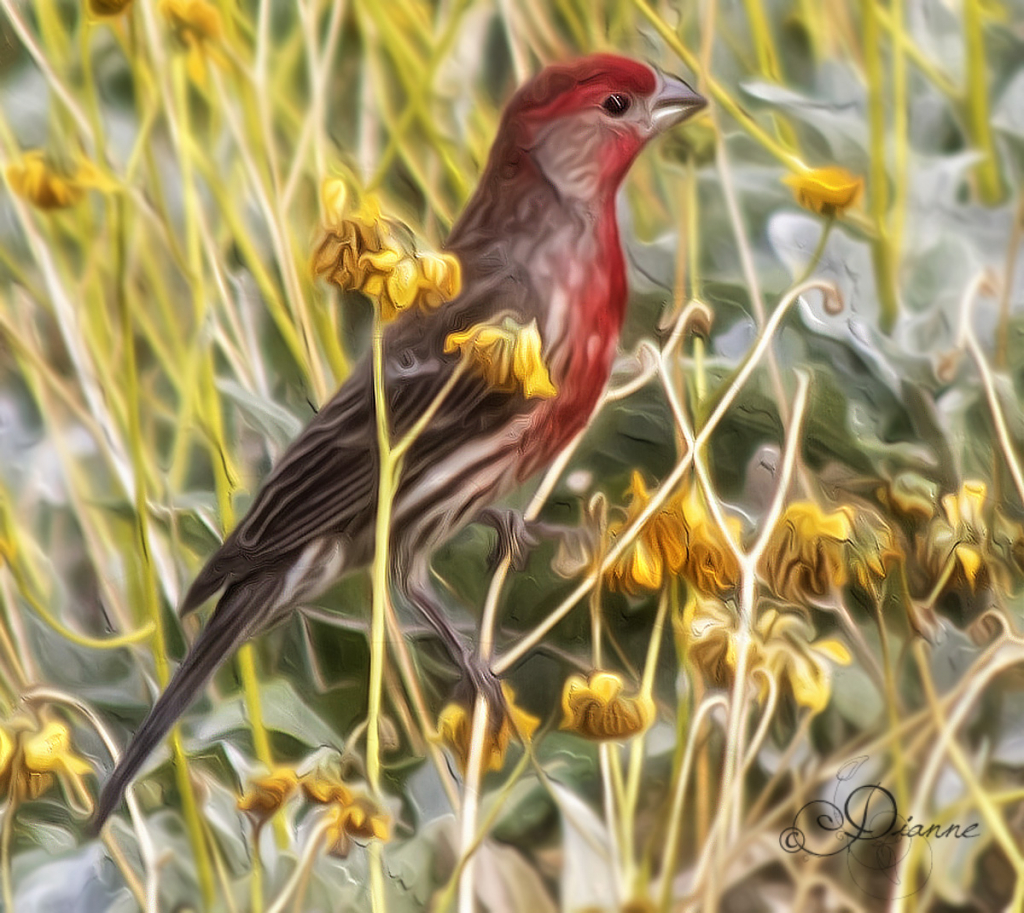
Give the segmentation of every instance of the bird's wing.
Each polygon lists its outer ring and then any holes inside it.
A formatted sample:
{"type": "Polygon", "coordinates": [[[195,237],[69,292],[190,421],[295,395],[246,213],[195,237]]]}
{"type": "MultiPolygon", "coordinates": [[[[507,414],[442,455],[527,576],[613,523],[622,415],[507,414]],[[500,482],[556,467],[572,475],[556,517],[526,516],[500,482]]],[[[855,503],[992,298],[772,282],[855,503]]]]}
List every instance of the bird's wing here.
{"type": "MultiPolygon", "coordinates": [[[[375,515],[378,483],[378,453],[371,366],[368,359],[360,363],[339,390],[285,452],[255,498],[250,510],[195,579],[180,609],[185,615],[233,580],[242,579],[269,566],[289,566],[307,545],[327,534],[348,536],[355,555],[346,563],[350,568],[366,561],[372,549],[372,521],[375,515]]],[[[409,311],[389,327],[385,338],[386,365],[385,384],[391,426],[396,440],[406,433],[440,393],[457,364],[457,356],[442,353],[447,333],[466,327],[491,308],[464,295],[436,312],[409,311]]],[[[497,392],[476,374],[466,373],[457,381],[411,453],[406,465],[438,464],[460,446],[495,434],[517,416],[531,411],[535,404],[519,395],[497,392]]],[[[520,290],[507,297],[513,313],[520,290]]]]}

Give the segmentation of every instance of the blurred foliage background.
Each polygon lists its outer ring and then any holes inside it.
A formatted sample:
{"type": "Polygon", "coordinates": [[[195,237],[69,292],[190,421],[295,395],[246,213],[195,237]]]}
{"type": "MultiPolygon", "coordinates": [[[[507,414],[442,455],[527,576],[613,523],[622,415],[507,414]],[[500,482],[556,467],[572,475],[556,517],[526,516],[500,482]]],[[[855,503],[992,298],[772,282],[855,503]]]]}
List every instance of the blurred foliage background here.
{"type": "MultiPolygon", "coordinates": [[[[0,200],[0,780],[0,885],[7,910],[820,910],[995,911],[1024,908],[1024,658],[1020,591],[1024,576],[1022,232],[1024,219],[1024,8],[1018,0],[352,0],[280,2],[1,0],[0,149],[8,191],[0,200]],[[489,598],[496,661],[522,710],[508,744],[489,745],[449,697],[453,678],[442,651],[411,616],[385,676],[378,794],[367,786],[368,577],[353,577],[231,661],[142,773],[130,804],[98,840],[85,834],[92,797],[188,641],[174,606],[283,449],[368,348],[371,303],[313,280],[309,261],[326,218],[324,182],[369,194],[437,249],[476,183],[505,99],[541,65],[597,49],[637,56],[690,79],[713,100],[708,115],[656,143],[634,166],[619,209],[633,292],[620,363],[606,402],[567,463],[513,504],[584,532],[540,544],[518,573],[487,563],[494,533],[472,526],[434,560],[454,613],[471,638],[489,598]],[[806,803],[840,829],[845,799],[862,784],[884,785],[903,819],[943,825],[927,837],[906,825],[858,842],[816,829],[806,803]]],[[[855,822],[886,811],[860,794],[849,807],[855,822]]]]}

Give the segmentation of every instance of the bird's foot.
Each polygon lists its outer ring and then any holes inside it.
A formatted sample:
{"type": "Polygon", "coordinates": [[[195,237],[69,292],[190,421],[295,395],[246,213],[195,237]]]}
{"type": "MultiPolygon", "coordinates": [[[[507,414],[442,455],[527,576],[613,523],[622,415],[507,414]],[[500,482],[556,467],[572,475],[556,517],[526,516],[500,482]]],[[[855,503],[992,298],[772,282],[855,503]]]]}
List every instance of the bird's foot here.
{"type": "Polygon", "coordinates": [[[512,570],[520,571],[525,568],[530,552],[546,537],[559,533],[560,528],[535,520],[527,521],[521,512],[516,510],[488,507],[479,514],[478,521],[494,528],[497,534],[497,540],[487,559],[491,571],[495,570],[503,558],[508,557],[512,570]]]}
{"type": "Polygon", "coordinates": [[[475,654],[464,656],[462,664],[464,675],[462,680],[456,687],[456,701],[473,707],[477,696],[483,696],[488,706],[489,727],[494,731],[498,730],[508,712],[508,705],[500,680],[491,670],[487,662],[475,654]]]}

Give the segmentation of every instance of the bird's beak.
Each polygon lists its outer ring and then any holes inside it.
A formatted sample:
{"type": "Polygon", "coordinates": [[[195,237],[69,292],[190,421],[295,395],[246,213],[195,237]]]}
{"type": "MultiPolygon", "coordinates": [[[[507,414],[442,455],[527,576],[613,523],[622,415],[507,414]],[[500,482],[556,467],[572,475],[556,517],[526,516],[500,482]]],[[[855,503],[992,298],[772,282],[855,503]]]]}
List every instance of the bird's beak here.
{"type": "Polygon", "coordinates": [[[661,86],[653,98],[651,107],[652,127],[655,133],[663,131],[682,122],[706,107],[708,100],[698,93],[682,80],[668,74],[659,74],[661,78],[661,86]]]}

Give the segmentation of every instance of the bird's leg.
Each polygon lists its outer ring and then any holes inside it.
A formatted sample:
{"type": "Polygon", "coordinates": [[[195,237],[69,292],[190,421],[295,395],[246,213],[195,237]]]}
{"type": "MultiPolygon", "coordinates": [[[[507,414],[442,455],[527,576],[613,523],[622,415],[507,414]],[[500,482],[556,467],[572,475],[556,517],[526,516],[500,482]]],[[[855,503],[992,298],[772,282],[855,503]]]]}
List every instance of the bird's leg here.
{"type": "Polygon", "coordinates": [[[521,511],[510,508],[486,507],[477,515],[477,522],[493,527],[497,534],[497,542],[488,557],[488,563],[492,571],[497,567],[502,558],[508,556],[513,570],[520,571],[525,568],[530,552],[545,538],[559,533],[559,528],[536,520],[527,521],[521,511]]]}
{"type": "Polygon", "coordinates": [[[471,699],[480,693],[485,697],[491,709],[492,726],[499,725],[506,711],[506,703],[499,679],[494,675],[487,662],[471,649],[451,623],[429,580],[429,569],[425,563],[417,566],[404,578],[402,589],[407,599],[424,617],[437,634],[448,653],[462,673],[462,681],[456,690],[467,685],[472,690],[471,699]]]}
{"type": "Polygon", "coordinates": [[[488,564],[493,572],[503,557],[509,556],[512,571],[522,571],[525,567],[531,550],[546,538],[571,540],[585,534],[577,527],[549,523],[538,520],[526,520],[521,511],[509,508],[486,507],[477,515],[477,522],[494,527],[498,539],[488,557],[488,564]]]}

